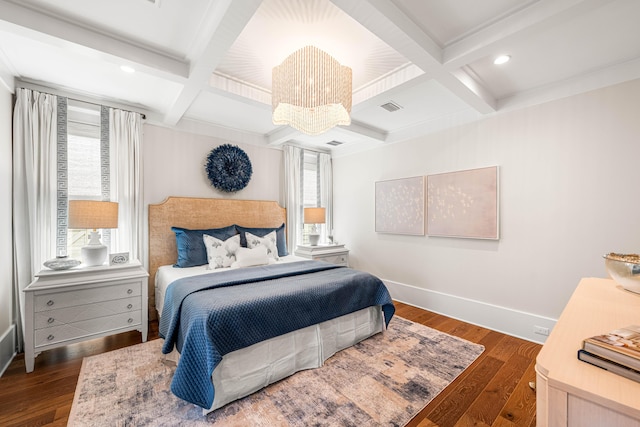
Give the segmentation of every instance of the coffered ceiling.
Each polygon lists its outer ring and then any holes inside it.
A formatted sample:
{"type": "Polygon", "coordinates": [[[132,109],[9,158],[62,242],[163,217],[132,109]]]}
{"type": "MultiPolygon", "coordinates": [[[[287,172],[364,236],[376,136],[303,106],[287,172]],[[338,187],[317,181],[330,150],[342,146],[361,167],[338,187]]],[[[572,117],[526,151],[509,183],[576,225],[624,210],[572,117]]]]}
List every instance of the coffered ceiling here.
{"type": "Polygon", "coordinates": [[[333,150],[338,155],[411,138],[508,110],[551,100],[640,77],[640,0],[196,0],[0,0],[0,79],[12,89],[15,85],[40,86],[142,111],[151,123],[218,136],[227,140],[275,147],[289,141],[333,150]],[[274,126],[271,121],[271,69],[292,52],[311,43],[353,69],[353,98],[352,123],[312,138],[286,126],[274,126]],[[499,66],[492,62],[500,54],[511,55],[511,61],[499,66]],[[380,106],[392,102],[402,108],[391,113],[380,106]],[[135,68],[134,74],[121,71],[122,64],[135,68]],[[333,140],[343,144],[336,146],[325,145],[333,140]]]}

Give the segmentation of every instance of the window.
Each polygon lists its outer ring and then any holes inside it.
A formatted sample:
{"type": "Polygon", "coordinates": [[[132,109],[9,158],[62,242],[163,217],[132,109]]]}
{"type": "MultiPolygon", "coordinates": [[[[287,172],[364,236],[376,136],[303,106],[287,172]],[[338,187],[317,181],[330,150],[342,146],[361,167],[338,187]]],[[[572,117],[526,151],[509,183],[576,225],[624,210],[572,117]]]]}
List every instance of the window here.
{"type": "MultiPolygon", "coordinates": [[[[320,160],[321,153],[313,151],[303,150],[303,168],[302,199],[304,208],[311,207],[322,207],[329,208],[323,201],[323,191],[322,186],[320,160]]],[[[303,244],[309,244],[309,234],[311,234],[316,226],[312,224],[303,224],[303,244]]],[[[321,237],[320,240],[322,242],[326,241],[326,229],[325,224],[317,224],[318,230],[321,237]]]]}
{"type": "Polygon", "coordinates": [[[320,224],[320,244],[325,242],[326,230],[332,230],[332,195],[333,189],[331,155],[327,153],[304,149],[291,145],[285,145],[284,152],[286,183],[285,194],[287,210],[288,246],[295,249],[296,245],[309,244],[309,239],[312,229],[310,224],[304,224],[304,207],[325,207],[325,224],[320,224]]]}
{"type": "MultiPolygon", "coordinates": [[[[103,200],[102,181],[100,130],[100,107],[95,105],[69,99],[67,111],[67,158],[68,200],[103,200]]],[[[80,259],[80,248],[87,243],[88,230],[81,230],[69,229],[67,236],[67,253],[70,257],[80,259]]],[[[108,246],[108,239],[103,238],[102,243],[108,246]]]]}

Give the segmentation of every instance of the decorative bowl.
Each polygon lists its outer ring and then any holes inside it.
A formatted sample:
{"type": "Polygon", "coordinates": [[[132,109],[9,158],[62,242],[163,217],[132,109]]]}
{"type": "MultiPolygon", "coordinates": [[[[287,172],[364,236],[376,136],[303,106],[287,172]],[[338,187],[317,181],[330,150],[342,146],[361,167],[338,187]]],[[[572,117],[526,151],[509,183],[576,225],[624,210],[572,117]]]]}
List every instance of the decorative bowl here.
{"type": "Polygon", "coordinates": [[[604,256],[605,260],[605,266],[608,273],[614,281],[621,285],[625,289],[635,293],[640,293],[640,255],[636,254],[622,254],[610,253],[604,256]]]}
{"type": "Polygon", "coordinates": [[[81,261],[69,258],[66,256],[60,256],[53,259],[48,260],[43,263],[44,266],[50,269],[55,270],[64,270],[72,268],[77,266],[81,264],[81,261]]]}

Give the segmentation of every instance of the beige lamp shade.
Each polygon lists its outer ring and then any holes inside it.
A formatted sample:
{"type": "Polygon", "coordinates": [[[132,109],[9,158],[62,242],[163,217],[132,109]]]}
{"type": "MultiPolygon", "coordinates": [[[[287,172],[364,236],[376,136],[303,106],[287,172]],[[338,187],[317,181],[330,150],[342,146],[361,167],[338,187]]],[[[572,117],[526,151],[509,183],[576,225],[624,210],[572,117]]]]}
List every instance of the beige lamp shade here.
{"type": "Polygon", "coordinates": [[[319,207],[312,208],[304,208],[304,224],[321,224],[325,223],[325,208],[319,207]]]}
{"type": "Polygon", "coordinates": [[[86,200],[69,200],[68,224],[68,228],[75,229],[106,229],[118,227],[118,204],[114,202],[86,200]]]}

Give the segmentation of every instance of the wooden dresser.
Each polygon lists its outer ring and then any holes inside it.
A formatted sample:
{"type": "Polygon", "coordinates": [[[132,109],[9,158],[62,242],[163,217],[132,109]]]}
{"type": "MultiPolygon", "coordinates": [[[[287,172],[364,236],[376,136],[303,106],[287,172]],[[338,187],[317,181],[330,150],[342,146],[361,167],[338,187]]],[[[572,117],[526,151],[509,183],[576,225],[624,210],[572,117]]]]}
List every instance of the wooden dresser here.
{"type": "Polygon", "coordinates": [[[42,351],[78,342],[131,330],[139,330],[142,334],[142,342],[146,341],[148,329],[147,302],[147,273],[137,260],[128,264],[82,268],[58,271],[44,270],[37,274],[35,280],[25,288],[25,367],[27,372],[33,372],[35,357],[42,351]]]}
{"type": "Polygon", "coordinates": [[[577,360],[577,352],[581,347],[584,338],[608,332],[617,328],[640,323],[640,294],[630,293],[610,279],[586,278],[582,279],[536,359],[537,385],[537,427],[573,426],[578,427],[640,427],[640,383],[577,360]]]}

